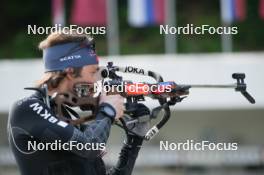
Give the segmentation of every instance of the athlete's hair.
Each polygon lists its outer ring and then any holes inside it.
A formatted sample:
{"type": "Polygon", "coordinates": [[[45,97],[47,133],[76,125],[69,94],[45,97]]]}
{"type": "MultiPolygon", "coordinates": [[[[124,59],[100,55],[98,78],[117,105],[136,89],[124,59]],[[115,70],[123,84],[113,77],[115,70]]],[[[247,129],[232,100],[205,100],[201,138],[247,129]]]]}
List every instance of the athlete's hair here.
{"type": "MultiPolygon", "coordinates": [[[[87,44],[94,44],[94,41],[92,37],[85,34],[80,34],[75,32],[71,32],[67,31],[69,32],[65,32],[51,33],[47,38],[40,42],[38,48],[43,51],[45,49],[53,46],[70,42],[84,42],[87,44]]],[[[67,72],[63,70],[64,71],[58,71],[46,72],[43,77],[39,80],[37,81],[36,86],[39,87],[46,83],[47,84],[49,89],[57,88],[62,80],[64,79],[67,74],[67,72]]],[[[79,77],[81,72],[82,68],[73,68],[72,67],[73,71],[72,73],[74,77],[79,77]]]]}

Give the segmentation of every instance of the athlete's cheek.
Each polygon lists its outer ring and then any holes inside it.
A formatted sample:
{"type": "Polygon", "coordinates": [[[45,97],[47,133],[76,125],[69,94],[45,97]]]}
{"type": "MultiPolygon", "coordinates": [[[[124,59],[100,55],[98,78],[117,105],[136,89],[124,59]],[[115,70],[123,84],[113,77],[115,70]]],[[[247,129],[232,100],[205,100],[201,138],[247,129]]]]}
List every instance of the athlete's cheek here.
{"type": "Polygon", "coordinates": [[[98,77],[96,73],[94,73],[91,78],[91,82],[94,83],[96,83],[98,81],[98,77]]]}
{"type": "Polygon", "coordinates": [[[96,77],[94,73],[90,73],[88,74],[84,77],[84,79],[85,81],[91,83],[95,83],[96,81],[96,77]]]}

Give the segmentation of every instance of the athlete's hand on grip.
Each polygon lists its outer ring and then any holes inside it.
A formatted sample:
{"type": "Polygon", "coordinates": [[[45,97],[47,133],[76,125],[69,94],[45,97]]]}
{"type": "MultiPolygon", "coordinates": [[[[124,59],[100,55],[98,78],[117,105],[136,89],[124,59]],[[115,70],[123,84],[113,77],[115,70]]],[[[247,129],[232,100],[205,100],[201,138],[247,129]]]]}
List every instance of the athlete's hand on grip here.
{"type": "Polygon", "coordinates": [[[103,91],[100,96],[100,99],[99,104],[103,103],[107,103],[111,105],[116,111],[116,116],[115,118],[116,120],[123,117],[124,109],[124,99],[121,95],[117,94],[119,95],[106,95],[105,91],[104,93],[103,91]]]}

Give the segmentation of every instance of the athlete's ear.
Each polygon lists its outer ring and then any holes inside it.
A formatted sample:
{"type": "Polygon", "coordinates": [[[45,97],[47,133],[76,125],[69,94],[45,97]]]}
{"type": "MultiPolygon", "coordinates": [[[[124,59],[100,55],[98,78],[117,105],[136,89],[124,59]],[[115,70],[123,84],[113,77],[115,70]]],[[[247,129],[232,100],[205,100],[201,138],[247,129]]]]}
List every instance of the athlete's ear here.
{"type": "Polygon", "coordinates": [[[66,68],[65,71],[67,73],[66,76],[67,79],[72,80],[74,79],[74,69],[70,67],[68,68],[66,68]]]}

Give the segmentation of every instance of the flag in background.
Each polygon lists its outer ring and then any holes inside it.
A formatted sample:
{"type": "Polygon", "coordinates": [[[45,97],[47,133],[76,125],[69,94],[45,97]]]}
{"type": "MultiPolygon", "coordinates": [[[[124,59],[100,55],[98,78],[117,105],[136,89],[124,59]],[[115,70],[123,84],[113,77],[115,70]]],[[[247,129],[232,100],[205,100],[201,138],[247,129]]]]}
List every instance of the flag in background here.
{"type": "Polygon", "coordinates": [[[230,24],[235,21],[241,21],[245,20],[246,16],[246,0],[221,0],[221,17],[223,22],[227,24],[230,24]]]}
{"type": "Polygon", "coordinates": [[[86,25],[93,26],[105,26],[106,24],[106,0],[74,0],[73,4],[71,20],[71,23],[76,24],[82,26],[88,26],[86,25]]]}
{"type": "Polygon", "coordinates": [[[264,20],[264,0],[260,0],[259,5],[259,12],[260,18],[264,20]]]}
{"type": "Polygon", "coordinates": [[[65,24],[65,15],[64,0],[52,0],[52,19],[53,25],[57,24],[61,24],[63,27],[65,24]]]}
{"type": "Polygon", "coordinates": [[[247,11],[246,6],[247,1],[245,0],[235,0],[235,19],[239,21],[242,21],[246,19],[246,9],[247,11]]]}
{"type": "Polygon", "coordinates": [[[131,26],[136,27],[141,27],[158,24],[163,24],[165,20],[165,9],[164,11],[165,5],[165,0],[129,0],[128,3],[128,21],[131,26]]]}

